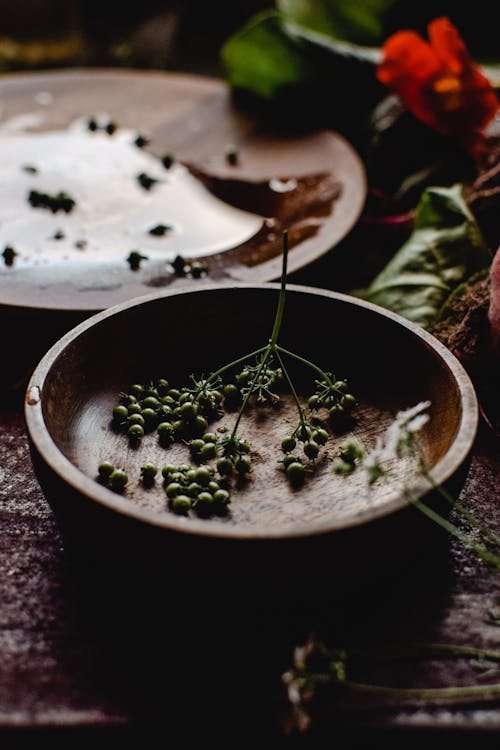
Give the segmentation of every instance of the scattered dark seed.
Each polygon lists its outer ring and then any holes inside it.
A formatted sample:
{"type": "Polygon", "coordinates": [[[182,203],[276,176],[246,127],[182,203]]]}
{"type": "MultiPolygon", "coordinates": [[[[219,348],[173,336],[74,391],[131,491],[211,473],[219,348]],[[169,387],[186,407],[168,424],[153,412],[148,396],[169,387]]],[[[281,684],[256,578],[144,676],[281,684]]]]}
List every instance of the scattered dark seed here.
{"type": "Polygon", "coordinates": [[[26,173],[31,174],[38,174],[39,170],[35,166],[31,165],[24,165],[22,168],[26,173]]]}
{"type": "Polygon", "coordinates": [[[93,132],[94,132],[98,129],[98,125],[97,121],[93,118],[90,118],[87,122],[87,129],[93,132]]]}
{"type": "Polygon", "coordinates": [[[148,137],[142,134],[139,134],[134,141],[134,145],[138,147],[138,148],[142,148],[149,144],[150,141],[148,137]]]}
{"type": "Polygon", "coordinates": [[[173,228],[169,225],[162,224],[158,224],[149,229],[148,232],[150,235],[157,236],[163,236],[173,228]]]}
{"type": "Polygon", "coordinates": [[[129,264],[131,270],[138,270],[140,266],[142,260],[147,260],[148,256],[144,255],[137,251],[131,251],[126,260],[129,264]]]}
{"type": "Polygon", "coordinates": [[[83,239],[79,240],[78,240],[74,243],[76,248],[80,250],[84,250],[87,245],[87,241],[83,239]]]}
{"type": "Polygon", "coordinates": [[[167,153],[162,157],[161,162],[165,169],[170,169],[174,162],[174,157],[169,153],[167,153]]]}
{"type": "Polygon", "coordinates": [[[116,132],[117,127],[116,123],[112,121],[110,121],[104,128],[105,131],[110,135],[114,134],[115,130],[116,132]]]}
{"type": "Polygon", "coordinates": [[[158,180],[152,177],[146,173],[142,172],[143,173],[138,174],[136,178],[140,186],[144,189],[149,191],[152,187],[152,186],[158,182],[158,180]]]}
{"type": "Polygon", "coordinates": [[[238,165],[239,157],[238,151],[236,147],[231,145],[226,148],[225,154],[226,160],[229,165],[234,166],[238,165]]]}
{"type": "Polygon", "coordinates": [[[14,262],[15,257],[17,253],[12,246],[8,245],[4,249],[2,253],[3,259],[4,257],[4,262],[6,266],[12,266],[14,262]]]}
{"type": "Polygon", "coordinates": [[[53,238],[55,240],[59,240],[64,239],[65,235],[63,231],[59,229],[54,233],[53,238]]]}

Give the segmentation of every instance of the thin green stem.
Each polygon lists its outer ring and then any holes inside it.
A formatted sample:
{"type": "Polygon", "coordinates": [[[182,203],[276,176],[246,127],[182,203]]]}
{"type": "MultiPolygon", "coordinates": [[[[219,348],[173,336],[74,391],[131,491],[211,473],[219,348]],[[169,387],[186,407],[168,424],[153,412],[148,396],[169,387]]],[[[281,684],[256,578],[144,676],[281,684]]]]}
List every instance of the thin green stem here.
{"type": "Polygon", "coordinates": [[[325,381],[330,387],[333,387],[333,384],[327,373],[326,373],[318,366],[312,362],[286,349],[279,345],[276,345],[276,351],[286,355],[296,360],[318,372],[325,381]]]}
{"type": "Polygon", "coordinates": [[[418,701],[467,701],[472,699],[481,700],[491,700],[500,697],[500,684],[480,685],[457,687],[427,688],[398,688],[347,681],[337,683],[356,692],[403,700],[418,701]]]}
{"type": "Polygon", "coordinates": [[[478,544],[471,539],[453,524],[441,516],[432,509],[420,501],[409,498],[409,502],[453,536],[458,539],[467,547],[478,554],[482,560],[500,570],[500,557],[494,554],[482,545],[478,544]]]}
{"type": "Polygon", "coordinates": [[[269,343],[271,350],[276,349],[276,344],[283,318],[286,293],[287,262],[288,258],[288,234],[287,230],[283,230],[283,247],[282,266],[281,285],[276,313],[271,336],[269,343]]]}
{"type": "Polygon", "coordinates": [[[265,353],[252,381],[244,398],[238,413],[236,421],[231,434],[231,439],[235,438],[241,419],[249,399],[253,392],[256,382],[257,382],[271,352],[270,345],[268,345],[262,349],[265,353]]]}
{"type": "Polygon", "coordinates": [[[486,541],[500,548],[500,539],[493,533],[479,520],[468,510],[456,500],[440,485],[434,479],[431,473],[427,467],[423,453],[419,446],[421,472],[424,477],[428,480],[431,485],[451,506],[455,510],[473,527],[477,529],[486,541]]]}
{"type": "Polygon", "coordinates": [[[295,388],[291,379],[287,371],[283,361],[278,351],[276,351],[276,355],[279,362],[284,375],[287,381],[298,411],[301,425],[306,426],[306,421],[304,415],[303,410],[297,395],[295,388]]]}
{"type": "Polygon", "coordinates": [[[265,345],[256,350],[237,359],[221,367],[215,371],[210,374],[206,381],[206,386],[216,378],[228,370],[241,364],[242,364],[249,359],[256,357],[267,349],[269,345],[265,345]]]}

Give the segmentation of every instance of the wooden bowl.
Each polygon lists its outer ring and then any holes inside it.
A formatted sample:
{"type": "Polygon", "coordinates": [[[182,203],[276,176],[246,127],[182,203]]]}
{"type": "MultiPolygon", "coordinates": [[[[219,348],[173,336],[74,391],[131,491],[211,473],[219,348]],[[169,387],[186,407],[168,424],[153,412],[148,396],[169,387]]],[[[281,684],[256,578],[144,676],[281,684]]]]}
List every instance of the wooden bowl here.
{"type": "MultiPolygon", "coordinates": [[[[241,283],[159,293],[126,302],[92,316],[62,337],[46,354],[33,373],[27,390],[25,412],[33,459],[40,481],[72,544],[122,566],[124,561],[144,564],[155,575],[173,560],[186,572],[205,559],[231,561],[232,574],[260,581],[307,576],[313,568],[318,577],[318,559],[341,560],[342,571],[349,561],[349,576],[359,563],[405,554],[414,541],[420,550],[431,525],[406,499],[426,497],[431,489],[410,459],[395,463],[392,477],[370,487],[362,470],[344,478],[330,471],[340,447],[352,434],[369,449],[401,410],[428,399],[430,418],[419,437],[435,482],[447,485],[465,464],[476,433],[478,410],[473,386],[458,360],[431,335],[401,317],[369,303],[337,293],[300,286],[289,286],[279,343],[347,381],[359,401],[350,423],[332,431],[321,460],[301,488],[293,488],[284,476],[280,443],[298,421],[290,398],[285,392],[278,408],[252,408],[242,422],[241,435],[251,440],[253,464],[251,479],[233,492],[228,517],[179,517],[168,508],[160,477],[151,489],[142,486],[138,470],[145,460],[159,465],[189,461],[188,448],[180,443],[166,450],[151,432],[135,450],[124,435],[110,429],[111,410],[129,384],[163,376],[176,385],[187,381],[191,373],[204,374],[268,342],[278,296],[277,284],[246,285],[241,283]],[[98,463],[106,459],[128,470],[129,482],[124,493],[118,495],[96,480],[98,463]]],[[[290,366],[299,395],[310,394],[315,375],[292,362],[290,366]]],[[[231,426],[236,415],[227,413],[218,424],[231,426]]]]}

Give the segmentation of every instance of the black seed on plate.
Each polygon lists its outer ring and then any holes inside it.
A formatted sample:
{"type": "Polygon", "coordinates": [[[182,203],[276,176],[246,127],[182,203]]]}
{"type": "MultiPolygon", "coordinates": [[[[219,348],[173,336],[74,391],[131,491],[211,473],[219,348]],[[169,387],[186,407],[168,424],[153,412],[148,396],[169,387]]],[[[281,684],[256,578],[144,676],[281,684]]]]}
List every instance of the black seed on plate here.
{"type": "Polygon", "coordinates": [[[99,127],[97,122],[94,118],[90,118],[87,122],[87,129],[93,132],[95,132],[98,128],[99,127]]]}
{"type": "Polygon", "coordinates": [[[147,260],[148,256],[144,255],[137,251],[131,251],[126,260],[129,264],[131,270],[138,270],[140,266],[142,260],[147,260]]]}
{"type": "Polygon", "coordinates": [[[4,249],[2,253],[3,259],[4,257],[4,262],[6,266],[12,266],[14,262],[15,257],[17,253],[12,246],[8,245],[4,249]]]}
{"type": "Polygon", "coordinates": [[[141,187],[146,190],[150,190],[151,188],[158,180],[143,172],[138,174],[136,178],[141,187]]]}
{"type": "Polygon", "coordinates": [[[83,250],[87,245],[87,240],[82,239],[81,240],[77,240],[74,244],[76,249],[83,250]]]}
{"type": "Polygon", "coordinates": [[[38,174],[39,170],[35,166],[31,165],[23,165],[22,170],[29,174],[38,174]]]}
{"type": "Polygon", "coordinates": [[[149,229],[148,232],[150,235],[157,236],[163,236],[173,228],[169,225],[162,224],[158,224],[149,229]]]}
{"type": "Polygon", "coordinates": [[[150,141],[148,137],[144,135],[140,134],[139,134],[134,141],[134,145],[138,147],[138,148],[142,148],[149,144],[150,141]]]}
{"type": "Polygon", "coordinates": [[[112,121],[110,121],[104,128],[105,131],[110,135],[114,134],[115,130],[116,132],[117,127],[116,123],[112,121]]]}
{"type": "Polygon", "coordinates": [[[166,153],[162,158],[161,161],[165,169],[170,169],[174,162],[174,158],[170,153],[166,153]]]}
{"type": "Polygon", "coordinates": [[[58,240],[64,239],[65,235],[63,231],[59,229],[54,233],[53,238],[53,239],[58,240]]]}

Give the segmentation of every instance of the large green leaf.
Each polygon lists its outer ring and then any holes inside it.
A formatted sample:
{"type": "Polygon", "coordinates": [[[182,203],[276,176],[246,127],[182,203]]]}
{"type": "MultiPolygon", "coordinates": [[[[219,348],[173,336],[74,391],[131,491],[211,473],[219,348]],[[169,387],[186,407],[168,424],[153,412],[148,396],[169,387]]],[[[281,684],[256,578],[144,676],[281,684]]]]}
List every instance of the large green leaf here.
{"type": "Polygon", "coordinates": [[[306,120],[341,130],[353,138],[356,129],[368,122],[373,107],[386,92],[376,78],[374,68],[381,55],[379,48],[367,48],[337,40],[288,21],[274,11],[257,16],[226,41],[220,52],[226,79],[233,91],[252,96],[256,104],[285,123],[306,120]]]}
{"type": "Polygon", "coordinates": [[[427,328],[436,320],[443,305],[455,288],[476,272],[488,266],[493,258],[473,215],[465,203],[460,183],[448,188],[436,187],[428,188],[423,194],[417,208],[414,230],[407,241],[365,291],[354,293],[374,303],[398,313],[427,328]]]}
{"type": "Polygon", "coordinates": [[[386,11],[394,4],[396,0],[276,0],[276,6],[285,18],[303,27],[332,37],[365,45],[380,45],[384,40],[384,32],[383,17],[386,11]]]}
{"type": "Polygon", "coordinates": [[[227,81],[233,88],[247,90],[261,97],[272,98],[280,89],[291,85],[306,84],[313,81],[316,75],[314,67],[301,50],[300,45],[285,32],[280,16],[275,11],[258,15],[226,41],[221,50],[221,56],[226,72],[227,81]]]}

